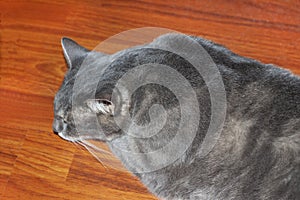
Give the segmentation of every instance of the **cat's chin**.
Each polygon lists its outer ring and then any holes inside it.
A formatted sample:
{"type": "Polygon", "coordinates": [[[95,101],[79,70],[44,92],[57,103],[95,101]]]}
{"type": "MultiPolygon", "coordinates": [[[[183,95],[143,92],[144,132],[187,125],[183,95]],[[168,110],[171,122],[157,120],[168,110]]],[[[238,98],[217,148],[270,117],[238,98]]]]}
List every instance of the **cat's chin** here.
{"type": "Polygon", "coordinates": [[[65,136],[63,132],[59,132],[58,135],[60,137],[65,140],[70,142],[74,142],[79,141],[79,138],[67,136],[65,136]]]}
{"type": "Polygon", "coordinates": [[[88,135],[72,136],[68,136],[64,134],[66,133],[62,132],[58,132],[60,133],[57,133],[59,137],[67,141],[72,142],[78,142],[88,140],[95,140],[105,142],[110,141],[110,140],[102,138],[103,137],[97,137],[88,135]]]}

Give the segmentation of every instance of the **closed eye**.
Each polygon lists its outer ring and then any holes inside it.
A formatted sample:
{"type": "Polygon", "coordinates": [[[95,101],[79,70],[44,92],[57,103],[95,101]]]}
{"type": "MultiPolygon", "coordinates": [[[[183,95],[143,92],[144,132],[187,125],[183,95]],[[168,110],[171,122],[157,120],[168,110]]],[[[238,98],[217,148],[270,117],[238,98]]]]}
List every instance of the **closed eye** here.
{"type": "Polygon", "coordinates": [[[56,119],[64,122],[65,123],[67,123],[67,121],[64,117],[60,115],[56,115],[55,117],[56,119]]]}

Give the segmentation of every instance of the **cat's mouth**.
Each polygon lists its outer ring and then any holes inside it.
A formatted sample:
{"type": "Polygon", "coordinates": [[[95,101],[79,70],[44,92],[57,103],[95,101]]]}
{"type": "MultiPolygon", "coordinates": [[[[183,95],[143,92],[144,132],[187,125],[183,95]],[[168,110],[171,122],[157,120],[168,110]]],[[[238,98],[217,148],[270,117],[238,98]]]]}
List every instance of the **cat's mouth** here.
{"type": "Polygon", "coordinates": [[[69,124],[60,117],[55,117],[54,121],[53,122],[52,128],[54,133],[55,133],[61,138],[67,141],[74,142],[78,141],[80,138],[76,135],[78,134],[70,134],[66,133],[69,131],[69,124]]]}

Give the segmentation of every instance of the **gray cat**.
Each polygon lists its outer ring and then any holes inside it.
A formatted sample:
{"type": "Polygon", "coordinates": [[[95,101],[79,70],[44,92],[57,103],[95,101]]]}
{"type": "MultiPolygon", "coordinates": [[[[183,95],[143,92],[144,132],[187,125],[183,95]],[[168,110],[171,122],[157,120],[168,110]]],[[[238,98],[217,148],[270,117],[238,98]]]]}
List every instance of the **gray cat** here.
{"type": "MultiPolygon", "coordinates": [[[[178,200],[192,199],[215,200],[237,199],[300,200],[300,78],[288,71],[269,64],[263,64],[257,61],[237,55],[222,46],[198,37],[184,36],[190,43],[195,42],[203,48],[211,58],[219,73],[226,95],[223,99],[226,103],[226,107],[222,106],[217,107],[217,114],[224,115],[222,108],[225,108],[224,120],[221,131],[211,149],[205,154],[200,152],[208,131],[213,114],[211,96],[220,94],[210,89],[216,82],[214,78],[207,81],[188,59],[195,58],[192,51],[180,55],[171,51],[178,47],[175,34],[161,36],[149,44],[124,50],[113,55],[108,55],[88,50],[67,38],[62,39],[63,50],[69,68],[61,87],[55,97],[53,130],[62,138],[72,142],[81,142],[88,139],[105,141],[127,169],[136,175],[152,193],[161,199],[178,200]],[[179,79],[167,82],[172,88],[182,87],[186,93],[179,97],[169,88],[153,82],[161,72],[154,74],[160,66],[169,66],[187,80],[191,89],[187,91],[179,79]],[[124,75],[138,66],[147,67],[133,73],[139,82],[147,82],[130,93],[128,87],[134,88],[132,80],[117,87],[117,83],[124,75]],[[175,149],[161,151],[160,153],[149,156],[149,152],[154,152],[165,147],[181,134],[175,149]],[[160,129],[153,135],[142,135],[152,127],[146,126],[151,124],[160,129]],[[186,121],[187,127],[179,131],[182,117],[189,117],[186,121]],[[193,105],[181,103],[190,101],[194,94],[198,103],[193,105]],[[198,110],[201,115],[190,116],[183,113],[193,113],[198,110]],[[190,129],[196,130],[195,135],[187,135],[190,129]],[[193,119],[198,119],[197,123],[189,123],[193,119]],[[132,132],[143,136],[138,137],[132,132]],[[185,110],[180,109],[185,105],[185,110]],[[185,142],[192,138],[189,143],[185,142]]],[[[205,58],[202,54],[200,60],[205,58]]]]}

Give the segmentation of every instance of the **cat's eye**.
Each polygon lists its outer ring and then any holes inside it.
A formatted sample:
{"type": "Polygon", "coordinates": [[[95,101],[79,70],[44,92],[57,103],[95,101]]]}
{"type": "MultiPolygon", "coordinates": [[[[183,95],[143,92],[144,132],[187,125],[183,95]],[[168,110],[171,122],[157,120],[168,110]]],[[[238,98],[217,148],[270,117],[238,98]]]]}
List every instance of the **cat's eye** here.
{"type": "Polygon", "coordinates": [[[67,121],[63,116],[57,115],[55,117],[56,119],[65,123],[67,123],[67,121]]]}

